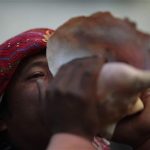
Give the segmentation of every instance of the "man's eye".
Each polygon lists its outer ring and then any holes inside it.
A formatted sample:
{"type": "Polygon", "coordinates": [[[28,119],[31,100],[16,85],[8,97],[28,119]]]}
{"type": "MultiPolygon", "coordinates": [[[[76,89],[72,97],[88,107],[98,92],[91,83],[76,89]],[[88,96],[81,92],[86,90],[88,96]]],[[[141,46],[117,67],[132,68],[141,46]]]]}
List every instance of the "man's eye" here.
{"type": "Polygon", "coordinates": [[[35,72],[33,73],[27,77],[27,80],[36,79],[40,78],[45,77],[45,74],[42,72],[35,72]]]}

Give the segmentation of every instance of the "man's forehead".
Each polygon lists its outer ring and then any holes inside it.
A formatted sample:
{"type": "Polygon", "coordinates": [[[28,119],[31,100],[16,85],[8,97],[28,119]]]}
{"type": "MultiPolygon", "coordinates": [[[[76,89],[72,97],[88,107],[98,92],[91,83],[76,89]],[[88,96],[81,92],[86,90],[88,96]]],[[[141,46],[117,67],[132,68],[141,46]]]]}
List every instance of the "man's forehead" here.
{"type": "Polygon", "coordinates": [[[37,53],[39,54],[32,55],[28,57],[23,60],[22,61],[20,64],[21,65],[28,65],[32,63],[32,64],[37,62],[37,61],[41,62],[40,61],[42,62],[43,61],[47,62],[46,58],[46,54],[44,53],[37,53]]]}
{"type": "Polygon", "coordinates": [[[43,67],[41,66],[48,66],[47,60],[45,54],[40,54],[42,53],[38,54],[37,54],[29,57],[23,60],[19,65],[16,71],[18,75],[19,74],[23,72],[25,72],[30,68],[39,66],[43,67]]]}

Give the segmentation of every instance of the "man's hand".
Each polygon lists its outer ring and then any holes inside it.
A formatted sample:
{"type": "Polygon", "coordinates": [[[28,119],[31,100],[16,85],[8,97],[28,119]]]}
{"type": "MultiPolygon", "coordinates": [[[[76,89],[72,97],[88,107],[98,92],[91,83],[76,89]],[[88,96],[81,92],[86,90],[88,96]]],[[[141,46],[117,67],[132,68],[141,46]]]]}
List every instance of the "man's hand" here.
{"type": "Polygon", "coordinates": [[[142,89],[150,86],[150,76],[146,72],[137,70],[131,66],[121,63],[107,63],[100,57],[96,56],[76,59],[61,67],[51,83],[48,90],[45,104],[45,117],[48,123],[49,129],[54,133],[62,133],[62,132],[75,134],[83,136],[92,139],[94,135],[99,134],[101,136],[109,139],[112,135],[113,131],[112,127],[116,123],[126,115],[129,114],[129,110],[133,107],[137,99],[137,94],[142,89]]]}
{"type": "Polygon", "coordinates": [[[84,58],[75,60],[61,67],[54,79],[50,84],[48,89],[47,94],[45,105],[45,116],[49,130],[52,131],[52,134],[61,133],[68,133],[78,135],[87,138],[91,140],[93,139],[94,135],[98,133],[100,122],[98,112],[98,101],[96,96],[97,92],[97,85],[96,83],[98,74],[103,63],[103,59],[92,57],[84,58]]]}
{"type": "Polygon", "coordinates": [[[121,120],[116,129],[114,135],[113,140],[119,142],[120,142],[131,145],[132,146],[136,149],[139,150],[149,150],[150,148],[150,89],[146,91],[141,95],[141,98],[143,102],[145,107],[143,111],[135,115],[129,117],[122,120],[121,120]]]}

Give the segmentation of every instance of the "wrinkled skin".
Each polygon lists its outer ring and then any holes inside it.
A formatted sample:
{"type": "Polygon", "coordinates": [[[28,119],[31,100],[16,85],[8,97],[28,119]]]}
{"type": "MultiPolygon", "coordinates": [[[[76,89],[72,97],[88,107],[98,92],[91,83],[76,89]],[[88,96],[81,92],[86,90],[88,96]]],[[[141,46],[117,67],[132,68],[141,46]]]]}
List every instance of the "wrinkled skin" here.
{"type": "Polygon", "coordinates": [[[6,126],[7,126],[8,135],[11,140],[16,147],[22,150],[41,150],[45,149],[47,145],[49,140],[50,134],[46,132],[45,125],[43,121],[43,118],[41,108],[41,104],[39,98],[39,89],[37,83],[38,80],[43,83],[44,87],[43,86],[43,91],[45,91],[49,81],[52,79],[52,75],[49,71],[45,54],[37,54],[39,55],[32,56],[29,58],[24,60],[19,66],[11,82],[9,87],[6,92],[5,97],[7,101],[8,109],[8,113],[7,113],[5,118],[4,118],[6,126]]]}

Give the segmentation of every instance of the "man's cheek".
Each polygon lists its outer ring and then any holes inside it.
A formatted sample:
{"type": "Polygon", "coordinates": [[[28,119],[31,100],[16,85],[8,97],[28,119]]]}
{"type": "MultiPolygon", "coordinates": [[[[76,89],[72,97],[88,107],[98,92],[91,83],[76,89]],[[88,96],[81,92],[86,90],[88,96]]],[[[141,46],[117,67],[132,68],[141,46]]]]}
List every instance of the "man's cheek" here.
{"type": "Polygon", "coordinates": [[[22,112],[21,110],[28,109],[28,110],[32,109],[33,106],[37,105],[38,100],[39,102],[38,98],[39,92],[36,85],[34,84],[35,85],[23,86],[17,86],[19,87],[15,88],[16,89],[14,90],[18,92],[11,92],[13,93],[11,96],[10,103],[11,101],[11,106],[13,106],[14,111],[20,110],[22,112]]]}

